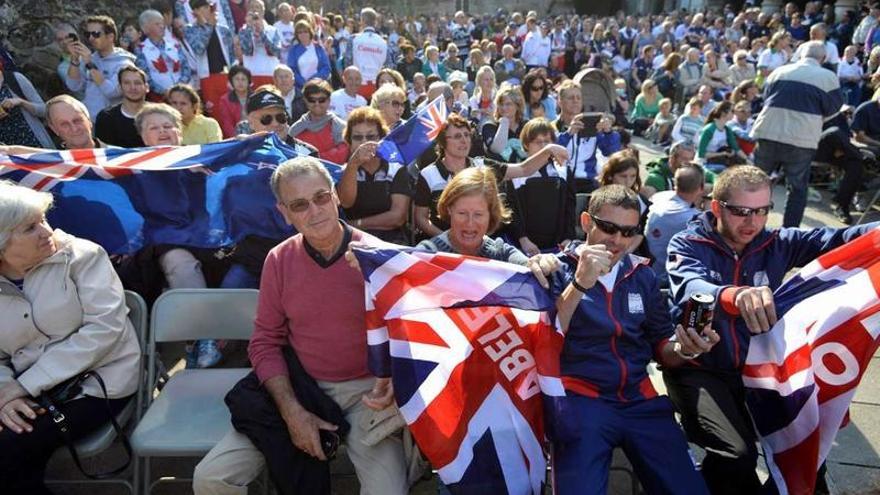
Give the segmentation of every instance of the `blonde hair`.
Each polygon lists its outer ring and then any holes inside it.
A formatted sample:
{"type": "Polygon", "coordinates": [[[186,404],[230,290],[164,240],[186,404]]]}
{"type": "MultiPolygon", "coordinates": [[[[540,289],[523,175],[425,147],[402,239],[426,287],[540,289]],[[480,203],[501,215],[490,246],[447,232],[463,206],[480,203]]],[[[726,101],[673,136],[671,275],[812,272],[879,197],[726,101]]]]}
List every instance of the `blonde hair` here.
{"type": "Polygon", "coordinates": [[[510,222],[511,213],[500,197],[496,176],[493,170],[487,167],[468,167],[455,175],[446,186],[440,196],[437,207],[438,216],[443,222],[450,223],[450,216],[449,211],[460,198],[471,195],[481,194],[488,204],[489,216],[489,227],[487,233],[491,233],[498,229],[502,223],[510,222]]]}
{"type": "Polygon", "coordinates": [[[524,113],[524,109],[525,103],[521,92],[517,86],[510,85],[505,83],[501,85],[495,96],[495,107],[494,118],[496,121],[501,118],[500,109],[503,97],[511,100],[517,106],[516,115],[517,121],[522,121],[524,113]]]}
{"type": "Polygon", "coordinates": [[[770,178],[764,171],[757,167],[752,165],[743,165],[729,168],[723,172],[716,178],[713,189],[713,199],[720,201],[725,201],[729,200],[734,190],[745,190],[751,192],[759,190],[765,187],[770,188],[771,182],[770,178]]]}
{"type": "MultiPolygon", "coordinates": [[[[473,94],[476,99],[479,100],[482,98],[482,89],[479,82],[483,76],[488,73],[491,74],[493,83],[493,89],[496,85],[496,78],[495,71],[489,65],[484,65],[479,68],[475,76],[475,85],[473,94]]],[[[490,99],[493,95],[490,95],[490,99]]]]}

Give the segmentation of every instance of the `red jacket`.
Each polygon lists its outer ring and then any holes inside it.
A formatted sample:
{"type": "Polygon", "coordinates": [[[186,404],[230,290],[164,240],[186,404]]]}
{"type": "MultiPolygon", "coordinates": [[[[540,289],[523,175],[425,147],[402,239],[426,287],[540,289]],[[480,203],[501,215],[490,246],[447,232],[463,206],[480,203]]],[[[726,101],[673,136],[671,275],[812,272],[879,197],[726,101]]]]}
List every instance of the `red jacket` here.
{"type": "Polygon", "coordinates": [[[214,116],[220,125],[223,134],[223,138],[229,138],[236,136],[235,129],[236,125],[241,119],[241,114],[242,108],[240,103],[234,93],[230,92],[220,99],[214,116]]]}
{"type": "Polygon", "coordinates": [[[349,147],[344,141],[337,144],[333,142],[332,129],[332,123],[328,122],[320,131],[316,132],[305,130],[294,137],[314,146],[318,150],[320,158],[340,165],[346,163],[348,159],[349,147]]]}

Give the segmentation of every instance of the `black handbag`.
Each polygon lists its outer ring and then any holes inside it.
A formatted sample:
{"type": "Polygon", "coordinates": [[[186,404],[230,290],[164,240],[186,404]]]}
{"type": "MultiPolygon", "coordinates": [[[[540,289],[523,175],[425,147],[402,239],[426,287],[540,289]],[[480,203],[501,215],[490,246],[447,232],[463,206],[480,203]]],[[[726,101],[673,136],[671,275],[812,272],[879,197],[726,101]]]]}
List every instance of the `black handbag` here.
{"type": "Polygon", "coordinates": [[[98,480],[111,478],[125,471],[131,463],[132,457],[132,449],[129,439],[118,423],[110,405],[109,399],[104,381],[97,372],[89,371],[69,379],[46,391],[36,398],[36,402],[47,412],[60,432],[75,464],[82,474],[88,478],[98,480]],[[125,463],[119,467],[110,471],[98,473],[89,473],[84,469],[73,441],[70,425],[63,411],[63,405],[77,398],[82,392],[82,383],[90,378],[94,378],[101,388],[104,398],[108,418],[116,434],[121,440],[127,456],[125,463]]]}

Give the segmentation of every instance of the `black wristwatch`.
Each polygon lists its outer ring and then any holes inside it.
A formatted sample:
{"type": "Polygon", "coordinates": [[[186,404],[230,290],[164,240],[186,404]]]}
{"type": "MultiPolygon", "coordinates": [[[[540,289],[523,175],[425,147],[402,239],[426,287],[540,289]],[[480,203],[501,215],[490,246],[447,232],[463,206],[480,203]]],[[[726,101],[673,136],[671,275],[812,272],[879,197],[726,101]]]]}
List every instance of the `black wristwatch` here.
{"type": "Polygon", "coordinates": [[[575,278],[572,278],[571,282],[570,282],[573,287],[580,292],[586,294],[588,291],[588,289],[584,287],[577,282],[575,278]]]}
{"type": "Polygon", "coordinates": [[[85,68],[89,70],[93,70],[97,69],[97,67],[93,62],[89,62],[85,64],[85,68]]]}

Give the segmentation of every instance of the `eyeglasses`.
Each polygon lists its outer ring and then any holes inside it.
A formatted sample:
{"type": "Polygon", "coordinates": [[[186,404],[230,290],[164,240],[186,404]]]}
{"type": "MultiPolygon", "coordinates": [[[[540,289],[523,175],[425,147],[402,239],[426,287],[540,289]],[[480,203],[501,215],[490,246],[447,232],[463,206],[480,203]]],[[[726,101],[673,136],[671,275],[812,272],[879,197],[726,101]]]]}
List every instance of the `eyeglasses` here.
{"type": "Polygon", "coordinates": [[[262,125],[267,126],[271,124],[274,116],[274,119],[277,123],[282,124],[287,122],[287,117],[286,113],[282,112],[277,114],[271,115],[272,114],[267,115],[263,115],[259,120],[262,125]]]}
{"type": "Polygon", "coordinates": [[[385,102],[388,104],[389,104],[394,107],[399,108],[404,106],[404,102],[400,101],[393,100],[389,100],[385,102]]]}
{"type": "Polygon", "coordinates": [[[719,201],[719,204],[726,209],[733,215],[739,217],[748,217],[753,215],[762,216],[767,216],[774,206],[772,202],[768,205],[755,208],[731,205],[724,201],[719,201]]]}
{"type": "Polygon", "coordinates": [[[630,226],[625,226],[604,220],[591,214],[590,217],[598,228],[603,232],[609,235],[614,235],[619,232],[623,238],[629,238],[641,234],[642,230],[640,225],[630,226]]]}
{"type": "Polygon", "coordinates": [[[101,37],[105,34],[101,31],[87,31],[83,34],[90,38],[94,38],[96,39],[101,37]]]}
{"type": "Polygon", "coordinates": [[[350,135],[351,141],[374,141],[378,140],[380,136],[377,134],[367,134],[363,135],[357,134],[350,135]]]}
{"type": "Polygon", "coordinates": [[[327,102],[328,98],[326,97],[315,98],[307,97],[305,99],[307,103],[316,104],[322,104],[326,102],[327,102]]]}
{"type": "Polygon", "coordinates": [[[544,91],[545,87],[546,86],[540,85],[542,86],[533,86],[531,87],[531,91],[544,91]]]}
{"type": "Polygon", "coordinates": [[[458,133],[453,134],[449,134],[446,138],[454,140],[465,139],[471,139],[472,135],[472,133],[467,131],[463,131],[458,133]]]}
{"type": "Polygon", "coordinates": [[[288,210],[293,213],[302,213],[308,210],[311,203],[313,203],[317,206],[323,206],[328,204],[332,197],[332,192],[327,190],[322,190],[315,194],[311,200],[307,199],[297,199],[285,205],[288,210]]]}

